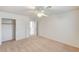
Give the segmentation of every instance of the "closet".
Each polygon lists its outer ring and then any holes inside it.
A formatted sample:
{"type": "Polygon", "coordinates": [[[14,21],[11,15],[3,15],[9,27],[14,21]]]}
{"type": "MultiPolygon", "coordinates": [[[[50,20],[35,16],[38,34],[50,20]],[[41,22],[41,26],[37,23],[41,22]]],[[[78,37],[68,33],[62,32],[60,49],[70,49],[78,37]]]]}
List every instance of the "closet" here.
{"type": "Polygon", "coordinates": [[[16,23],[15,19],[2,18],[2,42],[11,40],[15,40],[16,36],[15,38],[16,34],[15,36],[16,32],[15,29],[16,31],[16,23]]]}

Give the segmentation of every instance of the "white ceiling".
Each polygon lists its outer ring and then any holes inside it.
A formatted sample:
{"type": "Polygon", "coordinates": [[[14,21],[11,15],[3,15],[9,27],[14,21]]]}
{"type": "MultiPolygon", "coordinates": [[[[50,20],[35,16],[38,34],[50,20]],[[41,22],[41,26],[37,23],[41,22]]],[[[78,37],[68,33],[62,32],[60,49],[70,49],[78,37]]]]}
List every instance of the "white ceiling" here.
{"type": "Polygon", "coordinates": [[[30,13],[30,11],[34,11],[33,10],[23,6],[0,6],[0,11],[8,12],[18,14],[24,15],[28,15],[29,13],[29,15],[33,13],[30,13]]]}
{"type": "MultiPolygon", "coordinates": [[[[34,15],[34,11],[35,11],[33,7],[31,8],[30,9],[31,5],[30,7],[28,6],[0,6],[0,11],[3,11],[17,14],[26,15],[30,15],[30,16],[34,15]]],[[[65,6],[52,6],[52,8],[46,9],[45,8],[45,13],[49,14],[53,14],[60,13],[72,10],[79,8],[79,7],[71,7],[67,6],[69,7],[65,6]]],[[[38,8],[40,8],[39,5],[38,8]]]]}

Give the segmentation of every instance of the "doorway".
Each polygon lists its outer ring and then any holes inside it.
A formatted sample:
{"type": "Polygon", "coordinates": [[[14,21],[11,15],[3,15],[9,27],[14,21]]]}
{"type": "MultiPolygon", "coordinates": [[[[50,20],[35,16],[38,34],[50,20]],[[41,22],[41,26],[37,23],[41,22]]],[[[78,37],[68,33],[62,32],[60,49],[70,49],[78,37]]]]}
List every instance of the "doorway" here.
{"type": "Polygon", "coordinates": [[[16,38],[16,23],[15,19],[2,18],[2,42],[3,42],[11,40],[15,40],[16,38]]]}
{"type": "Polygon", "coordinates": [[[35,20],[31,20],[30,23],[30,36],[36,36],[37,34],[37,22],[35,20]]]}

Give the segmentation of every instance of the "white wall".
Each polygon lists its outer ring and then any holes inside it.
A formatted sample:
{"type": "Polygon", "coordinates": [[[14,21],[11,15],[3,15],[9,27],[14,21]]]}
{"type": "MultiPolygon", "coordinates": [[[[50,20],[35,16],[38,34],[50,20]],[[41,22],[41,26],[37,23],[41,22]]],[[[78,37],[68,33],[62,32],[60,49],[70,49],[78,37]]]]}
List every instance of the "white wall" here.
{"type": "Polygon", "coordinates": [[[39,35],[42,36],[55,40],[63,43],[77,47],[79,47],[79,10],[73,10],[75,11],[72,11],[68,12],[70,11],[60,14],[56,15],[56,13],[54,16],[54,14],[51,16],[40,19],[39,24],[39,35]]]}
{"type": "Polygon", "coordinates": [[[10,13],[4,12],[0,12],[0,17],[3,18],[7,18],[16,19],[16,40],[23,39],[29,36],[29,31],[28,33],[29,28],[28,27],[29,17],[27,16],[19,15],[10,13]]]}

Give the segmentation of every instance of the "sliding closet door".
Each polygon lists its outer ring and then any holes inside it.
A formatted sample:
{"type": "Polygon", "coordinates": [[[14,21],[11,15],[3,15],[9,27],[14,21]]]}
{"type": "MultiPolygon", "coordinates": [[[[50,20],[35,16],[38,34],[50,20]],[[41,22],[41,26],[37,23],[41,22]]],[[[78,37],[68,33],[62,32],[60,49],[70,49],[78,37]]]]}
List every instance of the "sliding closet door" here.
{"type": "Polygon", "coordinates": [[[2,37],[2,32],[1,29],[2,31],[2,26],[1,22],[2,22],[0,17],[0,46],[2,42],[1,43],[2,37]]]}
{"type": "Polygon", "coordinates": [[[7,19],[2,19],[2,41],[4,41],[13,40],[14,38],[14,33],[13,30],[14,32],[14,27],[13,20],[7,19]]]}

